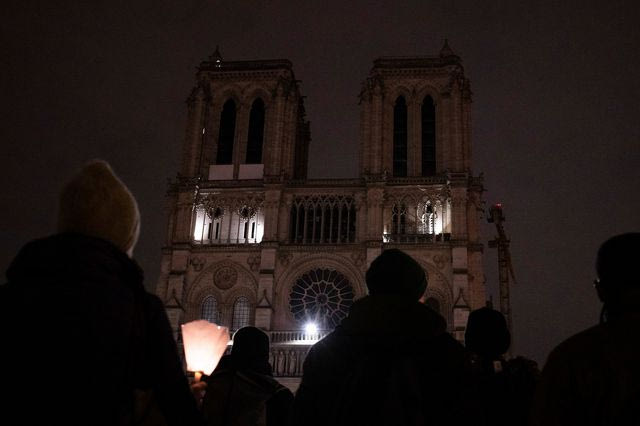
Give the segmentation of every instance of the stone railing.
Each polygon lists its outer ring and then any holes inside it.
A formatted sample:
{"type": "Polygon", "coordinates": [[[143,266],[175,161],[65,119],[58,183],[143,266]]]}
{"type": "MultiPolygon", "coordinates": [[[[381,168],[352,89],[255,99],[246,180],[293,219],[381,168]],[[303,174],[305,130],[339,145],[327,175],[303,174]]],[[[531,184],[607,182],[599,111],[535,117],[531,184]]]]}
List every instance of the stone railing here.
{"type": "Polygon", "coordinates": [[[451,236],[450,233],[438,234],[383,234],[383,243],[411,243],[415,244],[426,243],[449,241],[451,236]]]}
{"type": "Polygon", "coordinates": [[[318,331],[314,333],[309,333],[302,331],[286,331],[271,331],[267,333],[270,335],[271,344],[269,361],[272,366],[274,376],[279,377],[301,377],[303,370],[303,364],[308,352],[313,345],[330,333],[330,331],[318,331]]]}
{"type": "Polygon", "coordinates": [[[327,335],[331,331],[320,331],[313,333],[308,333],[304,331],[271,331],[269,332],[271,344],[306,345],[312,345],[327,335]]]}
{"type": "Polygon", "coordinates": [[[307,354],[312,346],[310,345],[299,345],[295,346],[285,345],[272,345],[270,352],[269,361],[272,366],[274,376],[279,377],[301,377],[303,372],[303,364],[307,354]]]}

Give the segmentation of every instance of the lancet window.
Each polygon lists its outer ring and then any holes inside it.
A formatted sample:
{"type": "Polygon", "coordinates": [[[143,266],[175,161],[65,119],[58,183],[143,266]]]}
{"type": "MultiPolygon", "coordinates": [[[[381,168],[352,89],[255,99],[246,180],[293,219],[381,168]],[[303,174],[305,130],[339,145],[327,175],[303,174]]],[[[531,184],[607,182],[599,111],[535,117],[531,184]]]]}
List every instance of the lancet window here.
{"type": "Polygon", "coordinates": [[[391,200],[389,213],[385,213],[387,219],[383,238],[384,242],[420,242],[448,240],[450,235],[450,211],[448,199],[432,198],[424,198],[417,200],[411,197],[402,197],[398,200],[391,200]]]}
{"type": "Polygon", "coordinates": [[[407,107],[405,99],[403,96],[399,96],[395,103],[393,111],[393,176],[400,177],[407,176],[407,148],[408,144],[407,139],[407,107]]]}
{"type": "Polygon", "coordinates": [[[422,176],[432,176],[436,174],[436,110],[434,102],[430,96],[426,96],[424,99],[421,110],[422,140],[422,176]]]}
{"type": "Polygon", "coordinates": [[[224,103],[220,119],[219,133],[217,149],[216,164],[232,164],[232,160],[236,121],[236,107],[235,103],[231,98],[224,103]]]}
{"type": "Polygon", "coordinates": [[[200,244],[256,244],[261,242],[264,232],[264,218],[261,199],[217,199],[214,195],[202,199],[196,203],[194,214],[193,242],[200,244]]]}
{"type": "Polygon", "coordinates": [[[213,323],[219,324],[220,317],[217,299],[214,296],[210,295],[205,297],[202,303],[201,308],[201,319],[203,319],[213,323]]]}
{"type": "Polygon", "coordinates": [[[232,329],[237,330],[243,327],[250,325],[250,313],[251,311],[249,299],[241,295],[234,303],[233,308],[232,329]]]}
{"type": "Polygon", "coordinates": [[[332,244],[351,243],[355,242],[356,230],[356,211],[354,198],[348,196],[309,196],[295,198],[290,213],[290,242],[300,244],[332,244]]]}
{"type": "Polygon", "coordinates": [[[246,160],[246,164],[258,164],[262,163],[262,154],[265,118],[265,109],[263,100],[259,98],[253,102],[250,113],[247,145],[246,160]]]}

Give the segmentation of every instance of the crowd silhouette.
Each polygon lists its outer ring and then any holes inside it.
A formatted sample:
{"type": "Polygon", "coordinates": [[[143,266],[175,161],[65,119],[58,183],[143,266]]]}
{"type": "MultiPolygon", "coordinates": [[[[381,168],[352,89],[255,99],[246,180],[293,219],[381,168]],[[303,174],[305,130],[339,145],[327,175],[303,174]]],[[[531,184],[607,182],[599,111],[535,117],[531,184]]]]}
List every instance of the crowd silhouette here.
{"type": "Polygon", "coordinates": [[[0,353],[0,423],[4,425],[271,425],[524,425],[640,425],[640,346],[634,334],[640,322],[640,285],[636,264],[640,258],[640,233],[627,233],[607,239],[597,252],[595,290],[603,305],[600,323],[566,340],[553,350],[540,374],[535,362],[521,357],[506,357],[511,339],[503,314],[488,307],[470,312],[463,346],[448,333],[444,318],[421,301],[428,283],[421,265],[399,249],[386,249],[371,264],[365,276],[369,294],[354,303],[341,325],[311,348],[305,360],[302,380],[295,395],[273,378],[269,358],[269,336],[256,327],[243,327],[234,334],[231,352],[224,356],[212,374],[199,383],[188,383],[162,302],[143,288],[143,273],[132,257],[140,230],[140,216],[135,198],[106,162],[97,160],[85,165],[61,190],[57,234],[25,244],[7,270],[7,282],[0,287],[0,335],[3,347],[0,353]]]}

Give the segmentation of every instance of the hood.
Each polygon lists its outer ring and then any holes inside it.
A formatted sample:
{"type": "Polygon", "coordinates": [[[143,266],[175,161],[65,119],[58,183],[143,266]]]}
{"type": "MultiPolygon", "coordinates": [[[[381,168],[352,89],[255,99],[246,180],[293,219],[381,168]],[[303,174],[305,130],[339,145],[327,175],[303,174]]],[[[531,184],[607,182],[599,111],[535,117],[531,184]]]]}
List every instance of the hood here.
{"type": "Polygon", "coordinates": [[[391,338],[397,342],[435,337],[446,333],[446,322],[444,318],[427,306],[417,301],[409,301],[402,297],[397,297],[393,295],[384,294],[380,295],[367,296],[357,301],[352,305],[348,317],[344,319],[339,328],[341,333],[354,336],[360,336],[370,339],[386,339],[391,338]]]}
{"type": "Polygon", "coordinates": [[[272,376],[272,369],[268,361],[240,359],[232,354],[227,354],[222,357],[218,365],[212,375],[230,370],[234,371],[238,370],[245,371],[252,371],[259,374],[270,376],[272,376]]]}
{"type": "Polygon", "coordinates": [[[69,285],[75,282],[98,282],[115,281],[124,283],[134,291],[144,291],[142,271],[135,261],[131,260],[127,255],[112,244],[105,240],[73,233],[63,233],[32,241],[24,246],[10,265],[6,274],[9,285],[31,286],[58,285],[69,285]]]}

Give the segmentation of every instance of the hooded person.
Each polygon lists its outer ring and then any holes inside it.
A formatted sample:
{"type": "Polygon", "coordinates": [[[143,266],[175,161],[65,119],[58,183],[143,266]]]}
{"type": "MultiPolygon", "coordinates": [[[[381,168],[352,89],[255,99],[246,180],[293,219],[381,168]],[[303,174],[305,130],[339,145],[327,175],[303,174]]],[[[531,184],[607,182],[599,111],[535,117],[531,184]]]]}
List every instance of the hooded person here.
{"type": "Polygon", "coordinates": [[[352,304],[348,315],[334,331],[312,347],[304,363],[304,374],[294,402],[294,425],[440,425],[463,424],[469,414],[465,404],[464,350],[461,345],[446,332],[446,323],[443,317],[418,300],[425,294],[427,282],[424,270],[413,258],[396,248],[385,251],[372,262],[366,274],[366,283],[370,294],[352,304]]]}
{"type": "Polygon", "coordinates": [[[135,198],[106,162],[94,160],[85,165],[62,189],[59,201],[57,234],[30,242],[22,248],[7,270],[7,283],[0,288],[1,334],[6,350],[1,351],[0,371],[2,394],[0,413],[4,424],[118,425],[144,421],[137,417],[136,394],[152,391],[162,413],[159,419],[167,425],[199,424],[201,419],[181,366],[171,329],[161,300],[145,291],[142,271],[132,257],[140,229],[140,216],[135,198]]]}
{"type": "Polygon", "coordinates": [[[212,374],[206,378],[207,388],[202,405],[203,414],[208,425],[241,426],[279,426],[288,424],[293,398],[291,391],[272,378],[272,371],[269,361],[269,336],[256,327],[247,326],[240,329],[234,334],[231,354],[224,356],[212,374]]]}
{"type": "Polygon", "coordinates": [[[570,425],[594,426],[625,425],[640,425],[640,412],[637,408],[640,396],[640,343],[635,334],[640,327],[640,281],[637,264],[640,257],[640,233],[635,232],[614,236],[603,243],[598,250],[596,261],[597,278],[594,283],[597,296],[602,303],[600,323],[569,338],[552,350],[544,366],[534,400],[532,413],[533,425],[557,426],[570,425]]]}
{"type": "Polygon", "coordinates": [[[470,313],[465,332],[465,343],[468,354],[469,368],[472,374],[473,384],[476,394],[474,398],[479,402],[473,424],[492,426],[527,426],[530,407],[539,373],[537,365],[534,361],[519,356],[506,361],[503,355],[508,351],[511,341],[511,336],[504,315],[500,312],[488,307],[483,307],[470,313]]]}

